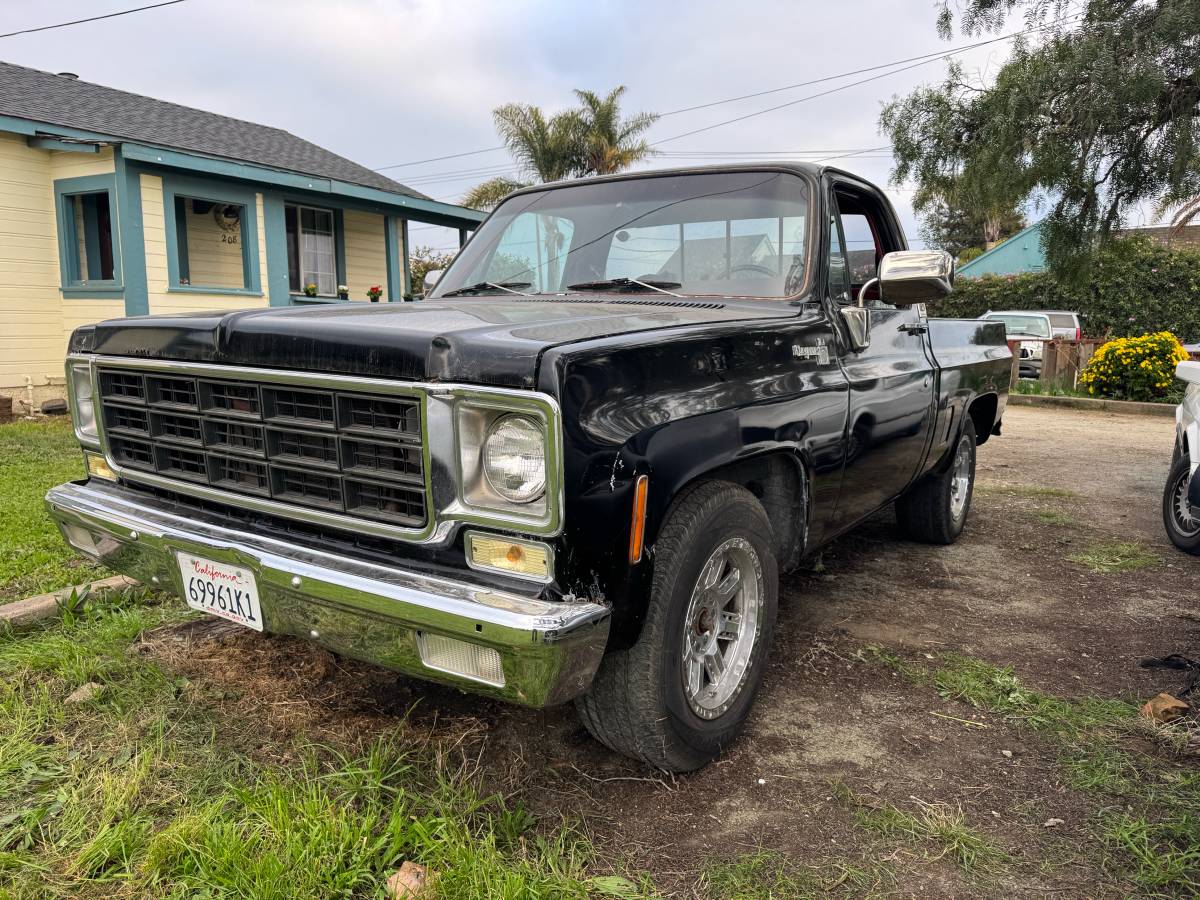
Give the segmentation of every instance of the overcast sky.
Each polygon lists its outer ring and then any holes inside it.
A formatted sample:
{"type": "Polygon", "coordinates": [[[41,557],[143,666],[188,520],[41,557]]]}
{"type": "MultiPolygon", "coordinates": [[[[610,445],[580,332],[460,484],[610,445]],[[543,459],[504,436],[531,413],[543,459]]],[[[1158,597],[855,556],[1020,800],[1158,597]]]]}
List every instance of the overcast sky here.
{"type": "MultiPolygon", "coordinates": [[[[571,105],[573,87],[602,91],[627,84],[625,110],[665,112],[959,46],[981,39],[959,35],[946,44],[936,36],[934,0],[862,0],[818,4],[785,0],[664,2],[621,0],[568,3],[529,0],[483,3],[390,0],[188,0],[179,5],[0,41],[0,59],[53,72],[72,71],[93,82],[283,128],[372,168],[495,147],[490,111],[504,102],[531,102],[551,111],[571,105]]],[[[886,186],[912,244],[919,244],[909,201],[912,187],[889,185],[891,161],[884,146],[877,122],[882,102],[942,76],[946,63],[936,61],[813,100],[676,140],[677,135],[868,77],[871,73],[701,110],[664,116],[649,133],[665,153],[645,165],[654,167],[712,161],[714,151],[749,160],[768,152],[817,160],[852,153],[835,163],[886,186]]],[[[387,174],[437,199],[456,201],[476,181],[513,171],[506,152],[494,152],[384,170],[387,174]]],[[[11,0],[0,5],[0,34],[141,5],[150,0],[11,0]]],[[[992,73],[1009,51],[1003,42],[960,55],[971,72],[992,73]]],[[[448,244],[447,234],[440,229],[414,233],[414,243],[448,244]]],[[[1022,28],[1018,19],[1004,33],[1022,28]]]]}

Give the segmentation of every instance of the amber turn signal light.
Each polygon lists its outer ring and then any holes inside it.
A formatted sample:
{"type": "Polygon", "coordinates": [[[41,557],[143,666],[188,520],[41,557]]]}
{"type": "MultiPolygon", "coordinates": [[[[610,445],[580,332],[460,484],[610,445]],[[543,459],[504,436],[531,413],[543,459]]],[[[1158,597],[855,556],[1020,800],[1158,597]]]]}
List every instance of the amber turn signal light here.
{"type": "Polygon", "coordinates": [[[635,482],[631,524],[629,546],[629,562],[638,563],[642,557],[648,488],[648,476],[643,474],[638,477],[635,482]]]}
{"type": "Polygon", "coordinates": [[[116,473],[109,467],[105,459],[102,455],[89,452],[84,452],[87,474],[91,477],[99,478],[107,480],[116,481],[117,477],[116,473]]]}
{"type": "Polygon", "coordinates": [[[549,546],[539,543],[483,534],[469,531],[466,536],[466,552],[468,564],[474,568],[505,573],[549,582],[552,576],[552,552],[549,546]]]}

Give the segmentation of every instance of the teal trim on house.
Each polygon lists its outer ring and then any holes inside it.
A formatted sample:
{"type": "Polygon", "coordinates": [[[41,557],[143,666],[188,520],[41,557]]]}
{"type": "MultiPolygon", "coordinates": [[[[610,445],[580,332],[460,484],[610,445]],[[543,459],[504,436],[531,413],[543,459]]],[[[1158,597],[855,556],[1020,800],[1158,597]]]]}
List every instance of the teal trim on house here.
{"type": "Polygon", "coordinates": [[[289,306],[293,300],[290,291],[286,238],[285,201],[282,195],[272,192],[264,192],[263,196],[266,255],[268,271],[266,291],[271,306],[289,306]]]}
{"type": "Polygon", "coordinates": [[[69,127],[60,125],[4,115],[0,115],[0,130],[16,134],[37,137],[48,131],[55,137],[65,137],[105,144],[114,142],[114,136],[69,127]]]}
{"type": "Polygon", "coordinates": [[[1010,275],[1041,271],[1047,267],[1041,239],[1041,221],[1026,228],[957,269],[957,276],[970,278],[991,275],[1010,275]]]}
{"type": "Polygon", "coordinates": [[[174,204],[175,230],[177,245],[177,255],[178,275],[180,280],[190,283],[190,257],[186,224],[186,210],[184,204],[177,202],[174,204]]]}
{"type": "Polygon", "coordinates": [[[256,192],[240,185],[233,185],[223,181],[176,176],[168,173],[162,176],[169,292],[262,295],[260,284],[256,192]],[[176,215],[176,197],[204,200],[215,203],[238,204],[243,210],[240,221],[240,247],[242,259],[243,285],[241,289],[187,284],[182,284],[180,279],[188,277],[186,257],[181,257],[181,251],[186,252],[186,235],[181,242],[179,225],[176,215]]]}
{"type": "Polygon", "coordinates": [[[117,232],[125,283],[125,311],[127,316],[144,315],[149,314],[149,305],[139,168],[129,165],[121,152],[121,147],[114,149],[117,232]]]}
{"type": "Polygon", "coordinates": [[[335,253],[336,285],[338,286],[347,284],[345,241],[344,210],[340,208],[333,209],[334,227],[335,253]]]}
{"type": "Polygon", "coordinates": [[[309,176],[238,162],[173,151],[128,142],[122,148],[129,159],[160,166],[183,169],[209,176],[238,179],[289,189],[334,196],[359,203],[345,203],[341,205],[380,211],[381,206],[394,212],[404,210],[421,214],[413,217],[425,222],[472,230],[486,217],[485,213],[435,201],[428,201],[378,189],[355,185],[331,179],[309,176]]]}
{"type": "Polygon", "coordinates": [[[415,286],[412,282],[412,276],[410,260],[409,227],[409,220],[405,219],[400,221],[401,235],[403,294],[406,299],[412,299],[413,295],[417,293],[419,287],[423,290],[423,286],[415,286]]]}
{"type": "Polygon", "coordinates": [[[404,285],[401,276],[397,219],[388,215],[385,219],[385,253],[387,273],[386,298],[390,302],[395,302],[403,299],[404,285]]]}
{"type": "Polygon", "coordinates": [[[116,184],[115,175],[106,174],[54,180],[54,195],[60,271],[60,292],[69,297],[110,299],[121,296],[124,290],[116,184]],[[100,238],[96,194],[107,195],[113,268],[112,279],[100,278],[100,238]],[[77,231],[74,203],[77,196],[84,205],[84,229],[83,240],[88,271],[81,271],[78,244],[80,236],[77,231]]]}
{"type": "Polygon", "coordinates": [[[26,138],[26,143],[30,148],[68,152],[98,154],[100,147],[99,143],[87,142],[76,142],[45,137],[37,137],[31,136],[26,138]]]}

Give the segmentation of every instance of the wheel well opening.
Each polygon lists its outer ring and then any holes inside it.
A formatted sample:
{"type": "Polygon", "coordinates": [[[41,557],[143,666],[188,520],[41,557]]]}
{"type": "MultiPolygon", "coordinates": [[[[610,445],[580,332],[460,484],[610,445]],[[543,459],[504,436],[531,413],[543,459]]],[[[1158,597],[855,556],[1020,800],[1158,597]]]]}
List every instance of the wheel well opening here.
{"type": "Polygon", "coordinates": [[[763,456],[733,463],[707,473],[695,483],[718,480],[731,482],[742,486],[760,501],[772,525],[774,549],[781,571],[790,571],[798,565],[803,555],[807,532],[807,480],[801,463],[789,455],[782,453],[772,453],[763,456]]]}
{"type": "Polygon", "coordinates": [[[995,423],[998,406],[998,397],[994,394],[988,394],[976,398],[967,409],[974,423],[976,434],[976,444],[983,444],[990,438],[995,423]]]}

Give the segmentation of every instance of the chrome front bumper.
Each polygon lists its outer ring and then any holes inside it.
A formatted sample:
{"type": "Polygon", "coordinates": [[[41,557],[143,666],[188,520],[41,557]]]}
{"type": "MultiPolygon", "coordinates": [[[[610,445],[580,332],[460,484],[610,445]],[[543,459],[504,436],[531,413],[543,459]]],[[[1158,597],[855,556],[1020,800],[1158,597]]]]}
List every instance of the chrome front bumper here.
{"type": "Polygon", "coordinates": [[[252,570],[256,578],[266,631],[311,639],[332,651],[418,677],[527,705],[546,706],[569,700],[588,688],[603,654],[609,630],[609,608],[590,602],[553,602],[507,590],[490,588],[336,555],[306,546],[232,528],[218,516],[190,512],[183,517],[168,503],[99,480],[70,483],[49,490],[46,506],[70,545],[115,571],[183,595],[176,555],[179,550],[252,570]],[[417,634],[439,635],[494,649],[502,660],[504,684],[491,684],[427,667],[422,661],[417,634]]]}

